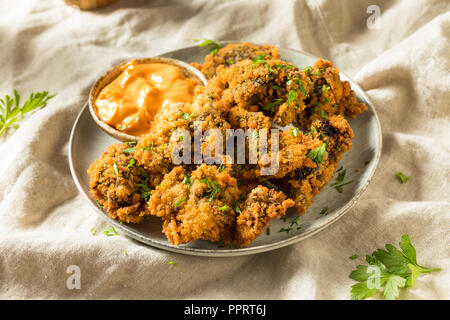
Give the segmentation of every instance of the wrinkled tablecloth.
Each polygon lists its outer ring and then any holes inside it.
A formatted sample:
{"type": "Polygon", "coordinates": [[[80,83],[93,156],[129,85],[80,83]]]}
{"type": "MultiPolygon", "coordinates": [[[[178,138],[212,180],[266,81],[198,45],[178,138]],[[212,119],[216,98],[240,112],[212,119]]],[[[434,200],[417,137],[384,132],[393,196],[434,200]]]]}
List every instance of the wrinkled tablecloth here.
{"type": "Polygon", "coordinates": [[[47,90],[58,95],[45,108],[24,119],[17,130],[11,130],[0,139],[0,298],[79,299],[349,299],[352,281],[348,275],[359,262],[348,259],[353,254],[365,255],[389,243],[397,244],[404,233],[408,233],[417,250],[419,264],[443,269],[419,278],[414,288],[402,291],[401,299],[450,299],[450,202],[450,140],[449,123],[450,101],[450,2],[445,0],[402,0],[210,1],[202,0],[118,1],[109,7],[96,11],[82,12],[64,4],[62,0],[16,1],[1,0],[0,5],[0,95],[11,94],[15,88],[25,97],[31,92],[47,90]],[[195,43],[196,38],[261,42],[302,50],[330,60],[364,89],[376,107],[383,130],[383,149],[380,164],[369,187],[358,203],[341,219],[321,232],[299,243],[266,253],[230,258],[205,258],[172,253],[150,247],[124,236],[106,237],[100,231],[109,226],[93,212],[77,190],[70,174],[67,154],[70,130],[87,97],[89,88],[98,75],[124,57],[151,56],[195,43]],[[69,266],[78,266],[81,275],[80,288],[68,289],[67,282],[72,273],[69,266]],[[401,184],[395,176],[399,171],[413,177],[407,184],[401,184]],[[97,235],[93,236],[88,230],[97,225],[97,235]]]}

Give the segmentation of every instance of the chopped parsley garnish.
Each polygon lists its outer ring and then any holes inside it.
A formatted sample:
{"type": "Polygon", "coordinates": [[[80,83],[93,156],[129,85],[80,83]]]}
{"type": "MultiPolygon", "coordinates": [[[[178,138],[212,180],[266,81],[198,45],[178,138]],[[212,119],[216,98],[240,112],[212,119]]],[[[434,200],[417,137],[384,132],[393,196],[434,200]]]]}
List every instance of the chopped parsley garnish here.
{"type": "Polygon", "coordinates": [[[320,113],[321,117],[328,120],[328,116],[326,112],[324,110],[320,110],[320,113]]]}
{"type": "Polygon", "coordinates": [[[328,98],[327,93],[330,89],[330,86],[326,85],[323,85],[322,88],[322,94],[324,98],[324,100],[328,103],[330,102],[328,98]]]}
{"type": "Polygon", "coordinates": [[[227,60],[226,63],[230,65],[235,63],[235,60],[231,59],[229,60],[227,60]]]}
{"type": "Polygon", "coordinates": [[[243,195],[242,197],[241,195],[236,201],[233,207],[233,210],[237,213],[242,213],[242,212],[239,206],[239,203],[243,201],[244,199],[243,195]]]}
{"type": "Polygon", "coordinates": [[[93,235],[96,235],[96,229],[95,231],[96,227],[94,227],[90,229],[90,233],[93,235]]]}
{"type": "Polygon", "coordinates": [[[130,146],[136,146],[137,142],[136,140],[132,140],[132,141],[123,142],[126,144],[130,146]]]}
{"type": "Polygon", "coordinates": [[[253,63],[251,64],[256,65],[266,63],[266,60],[264,59],[267,54],[268,53],[264,53],[259,55],[258,55],[253,59],[253,63]]]}
{"type": "MultiPolygon", "coordinates": [[[[287,101],[287,102],[289,105],[293,102],[297,102],[298,90],[290,90],[288,94],[287,101]]],[[[298,107],[296,104],[296,108],[298,107]]]]}
{"type": "Polygon", "coordinates": [[[182,112],[181,114],[180,112],[180,117],[184,118],[184,119],[188,120],[194,115],[192,115],[188,113],[182,112]]]}
{"type": "Polygon", "coordinates": [[[174,207],[175,209],[179,207],[177,206],[181,206],[179,205],[187,199],[184,197],[180,199],[176,202],[176,203],[174,207]]]}
{"type": "Polygon", "coordinates": [[[428,268],[418,265],[416,255],[416,251],[412,244],[408,235],[403,234],[399,243],[400,250],[390,244],[385,245],[386,250],[378,249],[371,254],[366,256],[366,261],[369,266],[359,265],[348,276],[359,283],[353,285],[351,291],[351,299],[356,300],[362,300],[373,296],[381,291],[383,297],[387,300],[392,300],[399,297],[401,288],[413,287],[417,279],[420,275],[435,271],[439,271],[441,268],[428,268]]]}
{"type": "Polygon", "coordinates": [[[277,85],[274,85],[273,84],[272,89],[277,90],[281,90],[282,88],[281,87],[277,85]]]}
{"type": "Polygon", "coordinates": [[[193,183],[193,182],[185,173],[182,183],[185,184],[189,189],[193,183]]]}
{"type": "Polygon", "coordinates": [[[369,160],[365,161],[364,165],[367,166],[371,161],[372,160],[369,160]]]}
{"type": "Polygon", "coordinates": [[[279,98],[272,100],[270,103],[263,107],[264,110],[267,111],[273,112],[276,110],[273,110],[277,107],[282,103],[283,99],[279,98]]]}
{"type": "Polygon", "coordinates": [[[293,224],[297,225],[300,218],[300,216],[296,216],[291,223],[291,226],[295,225],[293,224]]]}
{"type": "MultiPolygon", "coordinates": [[[[218,50],[222,48],[223,46],[220,42],[216,40],[202,39],[200,39],[204,41],[199,44],[200,47],[208,46],[209,45],[213,47],[213,50],[209,53],[212,55],[216,54],[218,51],[218,50]]],[[[196,40],[198,40],[197,38],[196,40]]]]}
{"type": "Polygon", "coordinates": [[[173,261],[171,261],[167,263],[169,264],[167,265],[171,265],[176,266],[179,265],[173,261]]]}
{"type": "Polygon", "coordinates": [[[267,235],[270,235],[271,234],[271,230],[270,227],[267,227],[266,231],[267,235]]]}
{"type": "Polygon", "coordinates": [[[303,69],[303,70],[307,76],[309,76],[311,72],[312,68],[311,66],[308,66],[303,69]]]}
{"type": "Polygon", "coordinates": [[[134,158],[130,159],[130,160],[127,166],[129,168],[133,167],[133,166],[135,163],[135,159],[134,158]]]}
{"type": "Polygon", "coordinates": [[[320,211],[320,215],[327,215],[328,214],[328,210],[329,210],[328,206],[326,206],[320,211]]]}
{"type": "Polygon", "coordinates": [[[403,184],[409,181],[412,177],[413,176],[407,176],[400,172],[398,173],[397,173],[396,177],[398,177],[398,178],[401,182],[403,184]]]}
{"type": "Polygon", "coordinates": [[[264,58],[267,56],[267,53],[262,53],[264,54],[257,55],[253,60],[252,65],[266,64],[270,73],[273,73],[274,71],[264,58]]]}
{"type": "Polygon", "coordinates": [[[344,182],[347,170],[345,169],[341,166],[336,172],[338,173],[338,175],[336,179],[336,182],[330,185],[330,186],[335,188],[339,193],[342,193],[343,191],[342,187],[353,182],[353,181],[344,182]]]}
{"type": "Polygon", "coordinates": [[[152,141],[149,147],[141,147],[142,150],[146,150],[149,151],[154,152],[153,150],[154,144],[152,141]]]}
{"type": "Polygon", "coordinates": [[[338,171],[338,177],[335,179],[339,182],[343,182],[345,178],[346,173],[346,169],[342,170],[342,168],[339,173],[338,171]]]}
{"type": "Polygon", "coordinates": [[[225,211],[229,209],[229,206],[227,205],[223,205],[225,206],[219,207],[219,211],[225,211]]]}
{"type": "Polygon", "coordinates": [[[310,131],[304,135],[306,136],[311,134],[317,132],[317,131],[314,126],[312,126],[310,131]]]}
{"type": "Polygon", "coordinates": [[[351,256],[350,255],[349,259],[354,260],[360,257],[359,256],[358,254],[355,254],[351,256]]]}
{"type": "Polygon", "coordinates": [[[130,154],[135,152],[135,148],[133,147],[132,147],[122,150],[123,153],[130,154]]]}
{"type": "Polygon", "coordinates": [[[294,138],[295,137],[299,134],[299,130],[296,128],[292,128],[291,134],[294,138]]]}
{"type": "Polygon", "coordinates": [[[117,168],[117,164],[115,161],[113,164],[113,168],[117,176],[118,174],[119,176],[118,166],[117,168]]]}
{"type": "Polygon", "coordinates": [[[302,83],[303,81],[302,79],[298,79],[298,83],[300,90],[305,97],[309,97],[309,95],[306,91],[302,83]]]}
{"type": "Polygon", "coordinates": [[[96,201],[97,207],[102,210],[105,209],[103,207],[97,199],[96,201]]]}
{"type": "Polygon", "coordinates": [[[279,232],[286,232],[288,235],[292,230],[291,226],[290,228],[280,228],[279,232]]]}
{"type": "Polygon", "coordinates": [[[320,146],[308,152],[307,157],[313,160],[314,162],[319,163],[323,163],[326,152],[326,143],[322,143],[320,146]]]}
{"type": "Polygon", "coordinates": [[[354,180],[350,181],[337,185],[330,185],[332,186],[340,193],[344,192],[343,191],[342,187],[349,184],[353,182],[353,181],[354,180]]]}
{"type": "Polygon", "coordinates": [[[123,249],[121,250],[124,255],[127,256],[128,256],[128,252],[127,254],[126,250],[123,249]]]}
{"type": "Polygon", "coordinates": [[[218,168],[218,172],[224,172],[226,168],[224,164],[221,164],[218,168]]]}
{"type": "Polygon", "coordinates": [[[142,182],[139,184],[138,185],[140,188],[140,192],[141,198],[146,200],[147,202],[151,196],[152,190],[148,187],[149,177],[146,171],[142,168],[141,167],[141,171],[143,178],[142,182]]]}
{"type": "Polygon", "coordinates": [[[119,235],[119,234],[112,225],[111,227],[105,230],[104,229],[104,234],[107,236],[112,236],[119,235]]]}
{"type": "Polygon", "coordinates": [[[218,182],[207,179],[199,179],[199,181],[205,184],[207,184],[208,188],[207,193],[208,191],[208,199],[209,201],[213,201],[216,197],[218,193],[222,192],[221,186],[218,182]]]}

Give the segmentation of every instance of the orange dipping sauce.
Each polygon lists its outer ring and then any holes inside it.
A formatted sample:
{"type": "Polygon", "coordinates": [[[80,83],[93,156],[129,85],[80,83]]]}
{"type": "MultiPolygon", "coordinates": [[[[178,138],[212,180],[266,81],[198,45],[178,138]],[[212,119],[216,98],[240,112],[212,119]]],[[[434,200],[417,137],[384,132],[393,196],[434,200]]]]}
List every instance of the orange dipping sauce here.
{"type": "Polygon", "coordinates": [[[158,111],[164,106],[171,103],[188,103],[192,102],[194,94],[194,89],[198,82],[196,79],[186,77],[183,71],[179,67],[172,65],[160,63],[139,64],[136,60],[133,60],[122,67],[123,71],[118,77],[102,89],[96,99],[95,104],[96,113],[101,120],[120,131],[135,136],[140,136],[149,132],[151,128],[151,122],[158,111]]]}

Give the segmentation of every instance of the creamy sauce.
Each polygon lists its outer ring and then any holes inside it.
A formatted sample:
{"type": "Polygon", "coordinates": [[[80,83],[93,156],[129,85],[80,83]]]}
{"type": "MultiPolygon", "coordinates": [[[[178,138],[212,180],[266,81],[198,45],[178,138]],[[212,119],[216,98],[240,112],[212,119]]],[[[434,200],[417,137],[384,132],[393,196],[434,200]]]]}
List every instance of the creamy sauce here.
{"type": "Polygon", "coordinates": [[[198,82],[197,79],[187,78],[179,67],[173,65],[158,63],[140,64],[135,60],[133,60],[122,67],[123,71],[118,77],[102,89],[95,102],[95,106],[98,117],[103,121],[118,130],[131,135],[140,136],[149,132],[151,127],[151,123],[156,113],[164,106],[171,103],[189,103],[193,101],[194,89],[198,82]]]}

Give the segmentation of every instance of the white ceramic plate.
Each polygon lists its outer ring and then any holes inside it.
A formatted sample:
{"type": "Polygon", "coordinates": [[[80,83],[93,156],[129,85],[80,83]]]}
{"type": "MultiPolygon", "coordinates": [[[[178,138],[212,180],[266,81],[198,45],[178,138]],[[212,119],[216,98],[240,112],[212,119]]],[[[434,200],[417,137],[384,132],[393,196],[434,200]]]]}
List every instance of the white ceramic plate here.
{"type": "MultiPolygon", "coordinates": [[[[335,188],[329,186],[335,179],[331,181],[315,199],[314,203],[300,218],[290,233],[280,232],[280,228],[288,228],[297,215],[293,212],[288,214],[286,221],[280,220],[273,221],[270,226],[270,236],[265,230],[249,247],[239,248],[232,245],[225,246],[220,243],[213,243],[208,241],[200,240],[184,245],[174,246],[169,243],[162,231],[162,224],[160,219],[155,217],[149,217],[139,224],[120,224],[96,206],[96,202],[89,196],[89,178],[87,171],[90,164],[102,154],[110,144],[117,142],[116,140],[102,131],[92,119],[86,104],[81,111],[75,122],[71,133],[69,147],[69,160],[71,170],[75,183],[94,211],[116,228],[121,235],[127,235],[139,241],[155,247],[175,252],[193,255],[218,257],[251,254],[275,249],[295,243],[312,235],[326,228],[345,214],[356,202],[366,189],[375,171],[380,157],[382,144],[382,136],[380,124],[374,107],[360,87],[341,73],[341,78],[349,81],[359,100],[363,102],[368,106],[368,110],[350,123],[355,135],[353,142],[353,149],[345,154],[340,165],[347,169],[346,180],[354,182],[343,187],[343,193],[339,193],[335,188]],[[328,215],[321,215],[320,211],[328,205],[328,215]],[[302,227],[297,231],[297,225],[302,227]]],[[[160,56],[178,59],[188,62],[202,62],[210,49],[193,46],[166,53],[160,56]]],[[[281,58],[301,68],[313,65],[318,58],[295,50],[280,48],[281,58]]]]}

